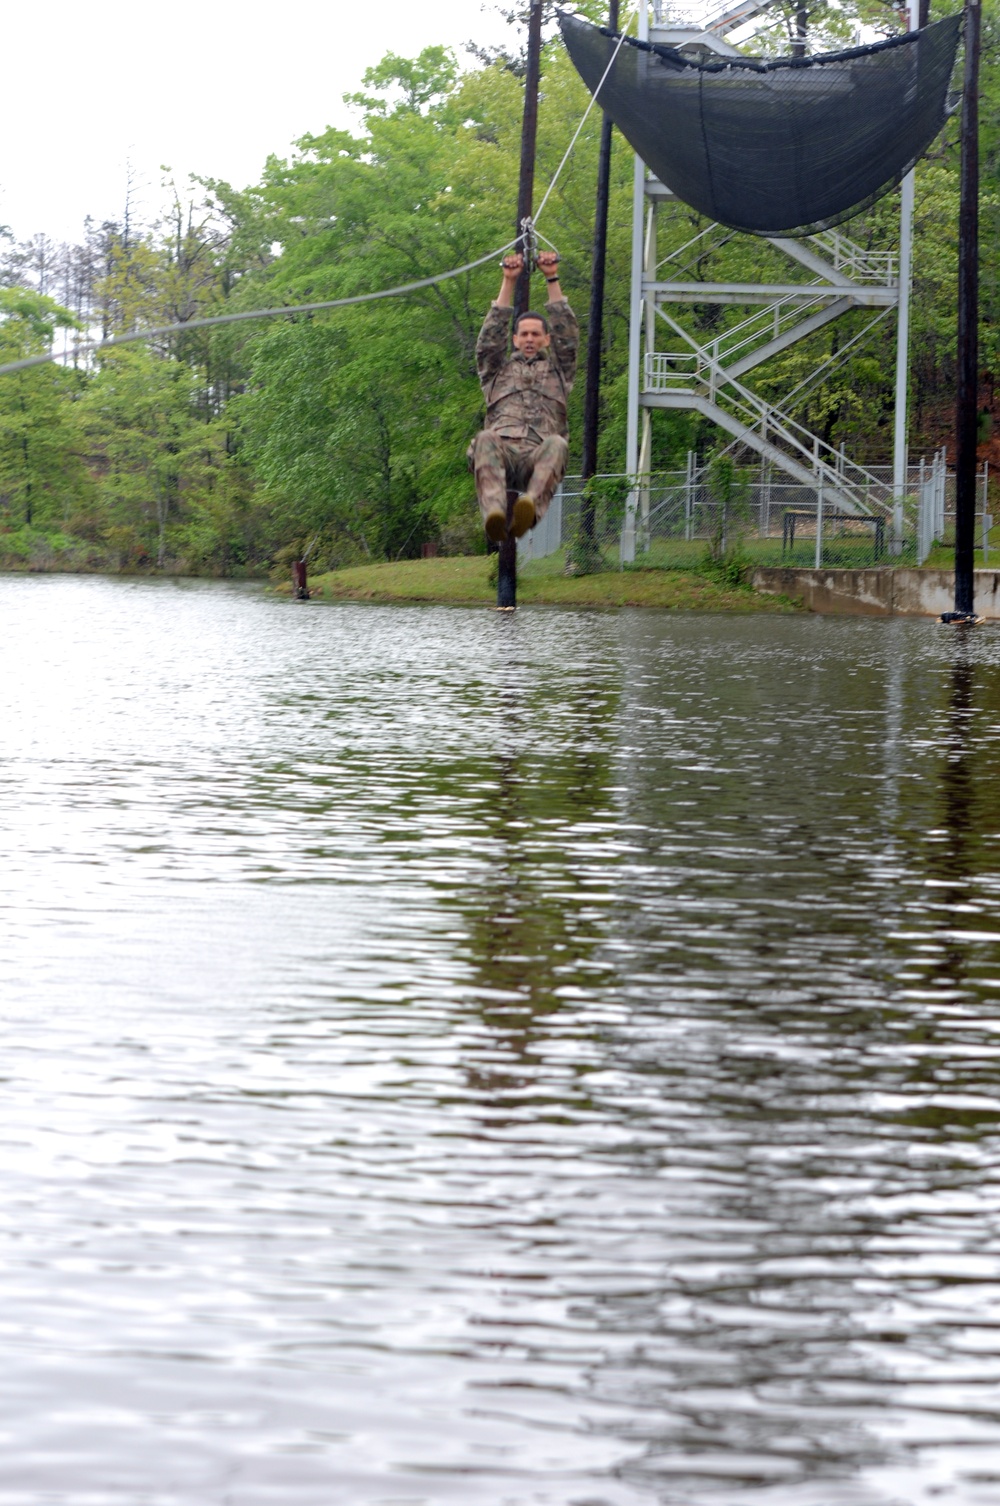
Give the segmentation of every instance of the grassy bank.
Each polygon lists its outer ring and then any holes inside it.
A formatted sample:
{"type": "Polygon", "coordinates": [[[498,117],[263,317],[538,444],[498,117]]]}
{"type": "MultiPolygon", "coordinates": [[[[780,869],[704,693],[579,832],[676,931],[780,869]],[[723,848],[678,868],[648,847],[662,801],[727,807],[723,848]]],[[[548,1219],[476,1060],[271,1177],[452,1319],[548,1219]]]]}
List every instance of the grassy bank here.
{"type": "MultiPolygon", "coordinates": [[[[519,580],[518,602],[526,604],[604,607],[647,606],[668,609],[737,612],[787,612],[800,609],[798,604],[787,598],[759,594],[746,587],[727,587],[699,573],[673,570],[610,570],[594,575],[571,577],[534,571],[529,564],[519,580]]],[[[369,565],[336,571],[310,579],[310,590],[316,599],[342,599],[378,602],[425,602],[486,605],[496,603],[496,588],[490,579],[490,560],[483,556],[426,559],[369,565]]]]}

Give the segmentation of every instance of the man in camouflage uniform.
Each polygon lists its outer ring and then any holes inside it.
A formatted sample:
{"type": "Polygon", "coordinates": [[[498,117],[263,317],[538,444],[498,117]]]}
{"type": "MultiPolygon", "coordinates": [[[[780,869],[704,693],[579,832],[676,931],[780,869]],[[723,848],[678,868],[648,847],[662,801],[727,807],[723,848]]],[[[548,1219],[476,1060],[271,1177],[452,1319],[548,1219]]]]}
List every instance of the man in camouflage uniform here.
{"type": "Polygon", "coordinates": [[[504,258],[501,291],[487,314],[477,344],[477,368],[487,409],[486,425],[469,448],[486,535],[497,544],[507,537],[507,487],[519,492],[512,511],[510,532],[518,538],[544,516],[554,491],[564,475],[567,459],[567,399],[574,381],[578,348],[578,323],[560,288],[556,252],[541,252],[536,261],[548,284],[547,319],[535,313],[521,313],[514,326],[512,355],[506,355],[515,288],[524,263],[520,253],[504,258]]]}

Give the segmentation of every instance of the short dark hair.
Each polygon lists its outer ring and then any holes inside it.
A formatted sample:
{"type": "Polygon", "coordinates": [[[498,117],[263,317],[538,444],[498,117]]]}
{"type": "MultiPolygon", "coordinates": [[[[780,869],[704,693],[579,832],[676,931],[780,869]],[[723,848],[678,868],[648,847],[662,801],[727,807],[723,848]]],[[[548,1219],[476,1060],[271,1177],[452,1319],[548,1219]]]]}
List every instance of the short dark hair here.
{"type": "Polygon", "coordinates": [[[545,332],[549,333],[549,325],[547,319],[543,316],[533,311],[528,310],[521,313],[515,318],[513,332],[516,334],[521,323],[526,319],[532,319],[540,322],[545,332]]]}

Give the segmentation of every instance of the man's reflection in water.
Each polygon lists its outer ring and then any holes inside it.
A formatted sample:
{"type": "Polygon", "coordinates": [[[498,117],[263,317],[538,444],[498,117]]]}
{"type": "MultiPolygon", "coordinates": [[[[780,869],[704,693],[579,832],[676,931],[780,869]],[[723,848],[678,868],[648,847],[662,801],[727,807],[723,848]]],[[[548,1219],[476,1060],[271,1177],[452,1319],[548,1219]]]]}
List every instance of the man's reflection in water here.
{"type": "Polygon", "coordinates": [[[560,704],[558,719],[563,735],[554,727],[544,746],[539,736],[539,717],[545,720],[544,706],[525,705],[516,694],[507,694],[504,737],[508,750],[491,766],[489,778],[482,780],[483,798],[479,819],[491,860],[478,883],[453,896],[448,905],[460,911],[466,939],[462,952],[474,970],[468,998],[489,1028],[491,1054],[500,1046],[514,1068],[469,1064],[470,1082],[479,1089],[512,1088],[524,1073],[533,1048],[545,1037],[544,1020],[563,1008],[566,1001],[607,989],[614,971],[605,953],[616,856],[611,847],[619,819],[611,780],[617,695],[581,688],[560,704]],[[573,737],[566,736],[566,722],[572,723],[573,737]]]}

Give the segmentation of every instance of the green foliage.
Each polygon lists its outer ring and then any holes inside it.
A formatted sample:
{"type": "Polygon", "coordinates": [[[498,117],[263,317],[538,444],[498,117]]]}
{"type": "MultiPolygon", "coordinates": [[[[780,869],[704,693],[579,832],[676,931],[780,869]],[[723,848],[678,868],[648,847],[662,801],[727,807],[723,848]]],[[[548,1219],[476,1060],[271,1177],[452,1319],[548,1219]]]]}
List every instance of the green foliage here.
{"type": "Polygon", "coordinates": [[[79,403],[81,426],[100,456],[96,485],[109,544],[119,552],[121,566],[133,568],[152,563],[163,569],[185,537],[176,527],[190,514],[199,522],[215,489],[224,489],[227,464],[224,428],[218,420],[205,424],[197,413],[198,379],[189,366],[172,358],[159,358],[139,345],[108,353],[79,403]]]}
{"type": "Polygon", "coordinates": [[[362,82],[368,88],[377,91],[376,96],[359,93],[346,96],[346,100],[373,116],[390,114],[390,101],[377,95],[390,95],[397,92],[400,96],[393,113],[420,112],[432,103],[441,103],[454,86],[458,71],[454,54],[443,46],[425,48],[416,59],[409,60],[392,53],[387,53],[380,63],[365,71],[362,82]]]}
{"type": "MultiPolygon", "coordinates": [[[[12,374],[0,380],[0,514],[11,527],[17,520],[30,529],[33,524],[63,520],[75,497],[86,493],[87,485],[78,450],[79,432],[74,402],[80,391],[76,373],[47,365],[12,374]]],[[[76,321],[50,298],[19,288],[0,289],[0,363],[45,352],[57,329],[72,329],[76,321]]]]}
{"type": "Polygon", "coordinates": [[[606,567],[606,561],[601,541],[619,535],[625,515],[627,499],[638,480],[627,476],[598,476],[589,479],[584,488],[578,526],[566,552],[567,574],[582,575],[598,573],[606,567]]]}
{"type": "Polygon", "coordinates": [[[754,566],[754,561],[742,546],[742,542],[737,540],[723,556],[715,556],[709,548],[700,564],[701,573],[718,584],[731,589],[749,588],[750,579],[754,566]]]}
{"type": "Polygon", "coordinates": [[[708,465],[705,479],[712,503],[712,520],[705,564],[706,572],[722,583],[734,586],[744,582],[748,563],[742,550],[742,537],[750,521],[750,495],[748,479],[727,452],[723,451],[714,455],[708,465]]]}

